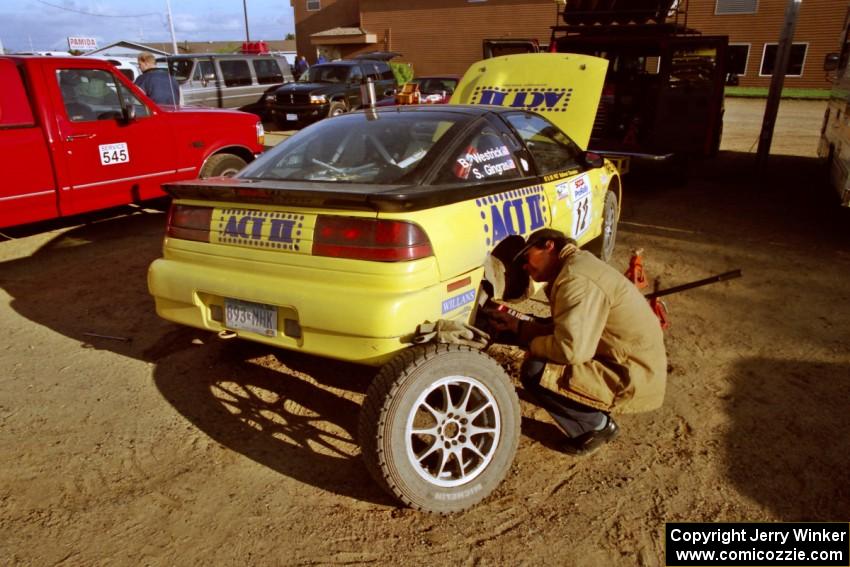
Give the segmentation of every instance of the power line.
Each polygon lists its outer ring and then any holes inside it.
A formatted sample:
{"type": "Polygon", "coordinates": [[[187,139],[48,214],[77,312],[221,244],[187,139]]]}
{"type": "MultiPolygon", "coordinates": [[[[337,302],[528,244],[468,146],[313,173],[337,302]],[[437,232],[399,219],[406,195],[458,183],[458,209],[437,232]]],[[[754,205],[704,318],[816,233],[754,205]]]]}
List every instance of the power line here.
{"type": "Polygon", "coordinates": [[[68,11],[85,15],[99,17],[122,18],[134,18],[152,16],[161,16],[161,13],[151,13],[128,15],[120,15],[98,14],[56,5],[42,0],[36,0],[36,2],[58,9],[68,11]]]}

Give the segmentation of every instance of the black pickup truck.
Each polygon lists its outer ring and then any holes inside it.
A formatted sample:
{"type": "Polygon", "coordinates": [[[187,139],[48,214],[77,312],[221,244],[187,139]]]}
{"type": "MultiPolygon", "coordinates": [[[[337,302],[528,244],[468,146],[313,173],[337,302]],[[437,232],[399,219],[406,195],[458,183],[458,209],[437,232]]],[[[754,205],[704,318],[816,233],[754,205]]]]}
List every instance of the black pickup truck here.
{"type": "Polygon", "coordinates": [[[314,65],[295,82],[286,84],[265,93],[265,104],[267,115],[281,127],[287,129],[303,126],[317,121],[325,117],[338,115],[362,106],[360,86],[370,78],[374,81],[376,94],[379,99],[393,95],[397,85],[391,68],[385,60],[364,59],[344,60],[314,65]]]}

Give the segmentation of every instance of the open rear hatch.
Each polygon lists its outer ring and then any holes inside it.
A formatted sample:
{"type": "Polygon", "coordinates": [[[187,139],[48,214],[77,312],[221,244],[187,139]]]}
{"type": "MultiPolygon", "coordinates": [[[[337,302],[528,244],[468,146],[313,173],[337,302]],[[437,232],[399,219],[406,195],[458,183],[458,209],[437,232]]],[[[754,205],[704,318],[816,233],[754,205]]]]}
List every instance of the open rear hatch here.
{"type": "Polygon", "coordinates": [[[583,149],[587,148],[597,110],[608,65],[608,60],[592,56],[563,53],[529,53],[511,55],[483,60],[472,65],[462,78],[451,99],[451,104],[473,104],[494,105],[535,111],[545,116],[567,134],[583,149]]]}

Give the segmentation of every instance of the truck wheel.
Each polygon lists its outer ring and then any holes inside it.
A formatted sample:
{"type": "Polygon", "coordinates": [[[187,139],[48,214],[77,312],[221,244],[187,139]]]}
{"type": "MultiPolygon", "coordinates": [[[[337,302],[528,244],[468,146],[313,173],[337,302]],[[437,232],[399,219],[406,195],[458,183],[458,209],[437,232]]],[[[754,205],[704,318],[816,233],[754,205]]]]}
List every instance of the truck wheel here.
{"type": "Polygon", "coordinates": [[[481,351],[458,345],[432,344],[414,347],[400,353],[382,368],[368,389],[359,422],[360,445],[368,469],[379,485],[406,505],[422,511],[443,514],[461,511],[477,503],[493,491],[506,475],[516,453],[520,431],[520,410],[517,396],[508,376],[499,364],[481,351]]]}
{"type": "Polygon", "coordinates": [[[338,101],[332,101],[330,105],[328,113],[328,117],[332,117],[337,116],[346,112],[346,107],[344,102],[338,101]]]}
{"type": "Polygon", "coordinates": [[[198,178],[214,177],[218,176],[231,177],[240,171],[246,165],[246,161],[240,157],[232,154],[218,154],[210,157],[202,168],[198,178]]]}
{"type": "Polygon", "coordinates": [[[618,208],[618,200],[615,192],[609,190],[605,196],[602,217],[602,231],[600,235],[587,244],[585,248],[603,261],[608,262],[613,255],[616,240],[617,230],[618,208]]]}

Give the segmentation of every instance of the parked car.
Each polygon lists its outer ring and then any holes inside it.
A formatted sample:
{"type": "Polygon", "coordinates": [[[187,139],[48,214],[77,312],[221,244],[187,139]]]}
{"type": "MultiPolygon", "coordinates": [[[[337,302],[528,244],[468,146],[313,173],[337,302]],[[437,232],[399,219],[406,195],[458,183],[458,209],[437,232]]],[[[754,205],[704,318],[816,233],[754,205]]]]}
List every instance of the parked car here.
{"type": "Polygon", "coordinates": [[[233,111],[166,110],[155,104],[109,62],[87,57],[13,57],[0,57],[0,141],[7,169],[0,190],[0,227],[17,225],[85,212],[163,196],[161,183],[199,177],[233,174],[263,150],[263,127],[255,116],[233,111]]]}
{"type": "Polygon", "coordinates": [[[382,60],[361,58],[352,60],[344,60],[314,65],[295,82],[287,84],[273,90],[269,90],[265,96],[265,107],[269,115],[281,128],[288,129],[306,125],[330,116],[335,116],[359,108],[362,104],[360,87],[370,77],[374,83],[376,93],[379,98],[393,95],[397,86],[393,72],[388,63],[382,60]]]}
{"type": "Polygon", "coordinates": [[[203,55],[176,55],[158,59],[157,61],[166,63],[171,73],[180,85],[183,104],[219,108],[234,108],[256,113],[263,109],[262,99],[265,92],[293,80],[291,69],[285,58],[267,55],[223,54],[205,54],[203,55]]]}
{"type": "Polygon", "coordinates": [[[422,510],[444,513],[465,509],[488,495],[507,473],[517,447],[521,417],[514,388],[503,368],[482,351],[459,345],[418,344],[413,338],[425,323],[441,320],[475,324],[479,306],[489,298],[504,299],[515,288],[513,256],[531,231],[549,226],[563,231],[603,258],[612,256],[621,196],[620,175],[613,163],[583,150],[589,139],[607,65],[603,58],[539,54],[503,58],[473,65],[455,91],[456,102],[481,102],[483,84],[490,91],[482,105],[420,105],[357,111],[311,125],[286,140],[231,179],[176,183],[165,188],[173,198],[162,258],[150,265],[148,283],[159,315],[167,320],[288,350],[383,367],[368,390],[360,419],[360,439],[366,464],[377,482],[402,502],[422,510]]]}

